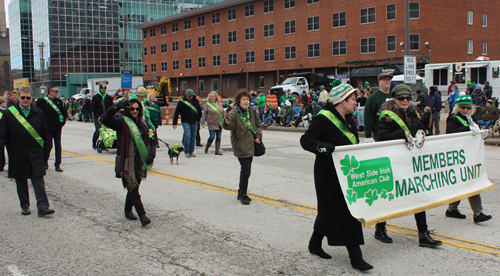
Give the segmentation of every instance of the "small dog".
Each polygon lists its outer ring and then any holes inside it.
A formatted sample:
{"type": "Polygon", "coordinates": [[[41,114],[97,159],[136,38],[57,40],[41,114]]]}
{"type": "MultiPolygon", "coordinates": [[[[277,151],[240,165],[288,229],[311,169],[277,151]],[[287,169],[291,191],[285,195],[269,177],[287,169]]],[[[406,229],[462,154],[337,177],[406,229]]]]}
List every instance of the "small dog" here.
{"type": "Polygon", "coordinates": [[[168,149],[169,147],[168,153],[170,160],[171,164],[173,164],[174,160],[175,157],[177,165],[179,165],[178,161],[179,155],[185,150],[184,148],[179,146],[179,144],[175,144],[173,145],[175,146],[171,147],[167,144],[168,149]]]}

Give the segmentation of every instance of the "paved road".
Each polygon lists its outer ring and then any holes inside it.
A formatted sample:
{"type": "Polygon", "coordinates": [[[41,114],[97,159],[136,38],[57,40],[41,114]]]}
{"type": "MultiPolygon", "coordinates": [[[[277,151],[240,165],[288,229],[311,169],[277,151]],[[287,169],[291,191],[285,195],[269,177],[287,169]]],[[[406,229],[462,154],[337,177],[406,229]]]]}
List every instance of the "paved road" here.
{"type": "MultiPolygon", "coordinates": [[[[236,199],[239,171],[239,163],[229,150],[222,156],[213,156],[213,149],[206,156],[199,147],[194,151],[199,157],[187,159],[182,156],[179,161],[180,165],[169,165],[165,145],[159,149],[154,169],[141,185],[141,194],[148,216],[154,221],[144,229],[138,221],[128,221],[123,217],[124,191],[119,180],[114,178],[113,165],[115,150],[99,154],[90,147],[93,124],[69,122],[63,132],[63,173],[55,172],[51,161],[46,180],[49,199],[56,213],[49,217],[21,216],[14,182],[6,178],[6,172],[0,173],[2,211],[0,215],[0,275],[340,275],[360,274],[349,266],[346,248],[324,246],[325,251],[333,255],[333,260],[323,260],[308,253],[307,246],[315,216],[314,207],[316,203],[312,171],[314,156],[302,150],[299,144],[300,132],[265,131],[263,137],[268,151],[264,157],[255,158],[250,179],[250,190],[253,200],[250,206],[243,206],[236,199]]],[[[389,228],[395,243],[383,244],[373,239],[373,228],[364,228],[365,244],[362,248],[365,259],[376,267],[368,274],[375,275],[497,275],[500,268],[500,222],[499,190],[495,189],[482,196],[485,212],[494,216],[494,220],[478,225],[472,223],[472,213],[466,200],[459,206],[468,219],[460,220],[444,218],[445,206],[428,211],[428,225],[446,244],[438,249],[419,248],[416,237],[415,223],[412,216],[391,220],[389,228]]],[[[487,170],[492,183],[500,184],[500,148],[486,145],[487,170]]],[[[173,144],[181,141],[182,129],[172,130],[171,126],[162,126],[159,137],[173,144]]],[[[229,133],[224,131],[222,145],[224,149],[230,150],[229,133]]],[[[32,212],[36,212],[35,199],[31,194],[32,212]]],[[[203,140],[208,137],[208,130],[201,129],[203,140]]]]}

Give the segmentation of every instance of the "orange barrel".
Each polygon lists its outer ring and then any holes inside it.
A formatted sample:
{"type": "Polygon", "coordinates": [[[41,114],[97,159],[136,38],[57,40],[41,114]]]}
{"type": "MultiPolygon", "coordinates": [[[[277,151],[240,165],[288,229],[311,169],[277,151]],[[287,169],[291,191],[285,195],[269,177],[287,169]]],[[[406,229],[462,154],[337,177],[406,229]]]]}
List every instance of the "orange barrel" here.
{"type": "Polygon", "coordinates": [[[168,96],[166,99],[167,106],[166,107],[166,112],[162,114],[165,116],[165,124],[169,124],[169,105],[168,96]]]}

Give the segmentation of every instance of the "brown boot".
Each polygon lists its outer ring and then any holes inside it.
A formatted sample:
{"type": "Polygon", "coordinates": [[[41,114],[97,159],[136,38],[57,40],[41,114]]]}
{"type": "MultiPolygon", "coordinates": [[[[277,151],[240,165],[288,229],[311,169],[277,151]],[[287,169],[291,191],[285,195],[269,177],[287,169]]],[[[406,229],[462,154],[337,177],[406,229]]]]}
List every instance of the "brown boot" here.
{"type": "Polygon", "coordinates": [[[220,151],[220,143],[222,142],[216,142],[216,146],[215,155],[223,155],[220,151]]]}

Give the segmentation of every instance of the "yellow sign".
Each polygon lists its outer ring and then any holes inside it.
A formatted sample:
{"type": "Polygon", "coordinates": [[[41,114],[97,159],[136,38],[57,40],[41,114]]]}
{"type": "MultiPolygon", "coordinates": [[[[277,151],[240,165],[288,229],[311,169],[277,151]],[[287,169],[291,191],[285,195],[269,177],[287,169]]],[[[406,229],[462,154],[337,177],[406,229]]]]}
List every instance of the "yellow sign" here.
{"type": "Polygon", "coordinates": [[[25,78],[26,79],[22,79],[14,80],[14,89],[16,92],[22,87],[29,86],[29,79],[25,78]]]}

